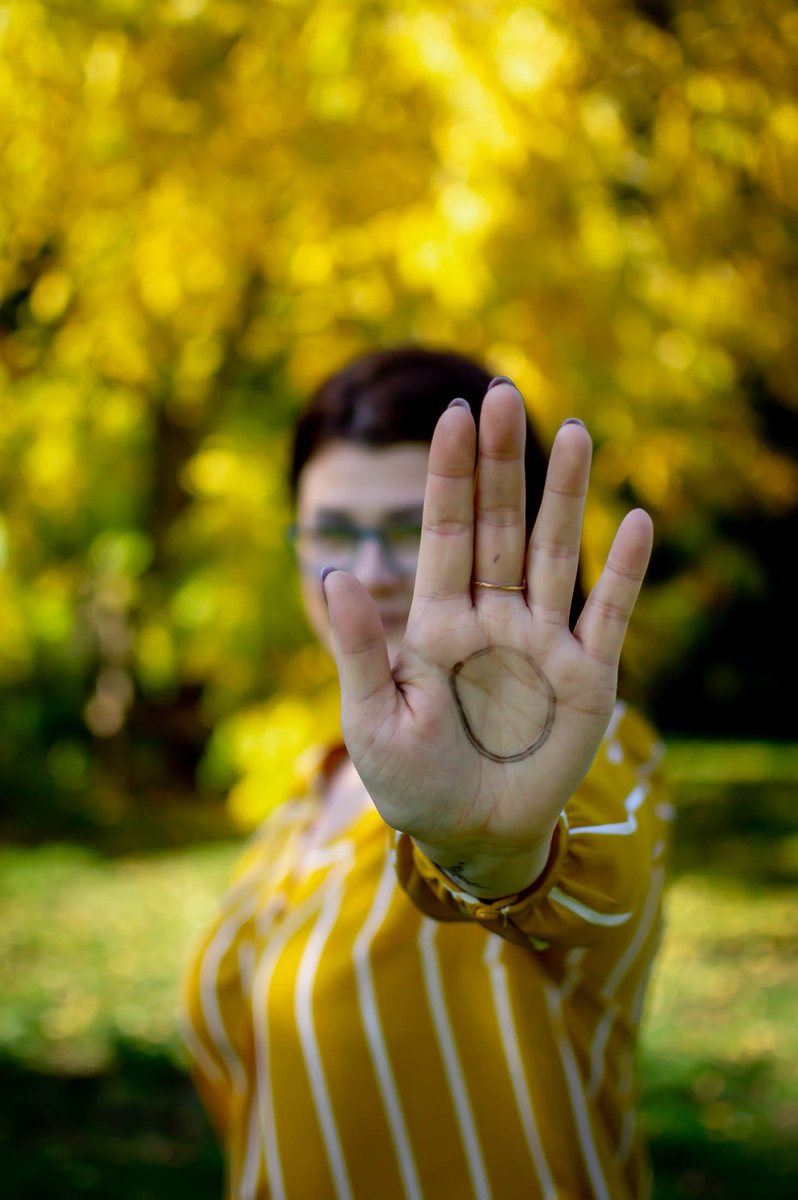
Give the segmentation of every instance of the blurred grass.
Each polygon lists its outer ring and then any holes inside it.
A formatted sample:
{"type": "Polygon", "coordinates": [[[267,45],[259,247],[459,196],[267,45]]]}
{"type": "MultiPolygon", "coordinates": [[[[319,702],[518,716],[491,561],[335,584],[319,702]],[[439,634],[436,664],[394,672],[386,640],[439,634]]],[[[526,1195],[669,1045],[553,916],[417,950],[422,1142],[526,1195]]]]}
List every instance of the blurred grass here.
{"type": "MultiPolygon", "coordinates": [[[[0,1139],[5,1144],[3,1196],[11,1200],[45,1197],[216,1198],[221,1194],[221,1158],[182,1068],[182,1053],[174,1026],[175,992],[183,956],[208,919],[240,848],[236,842],[217,842],[109,859],[95,850],[58,844],[0,852],[0,1139]]],[[[667,929],[646,1012],[641,1060],[645,1122],[650,1134],[657,1178],[656,1200],[697,1197],[792,1199],[798,1190],[798,1031],[794,1017],[798,970],[795,884],[798,879],[794,809],[796,755],[793,747],[740,747],[675,746],[669,756],[679,818],[667,902],[667,929]],[[771,768],[755,779],[751,761],[771,768]],[[728,777],[734,762],[742,779],[728,777]]]]}
{"type": "Polygon", "coordinates": [[[106,859],[97,852],[65,844],[0,852],[0,1140],[3,1150],[3,1200],[52,1200],[53,1196],[132,1200],[218,1200],[222,1193],[222,1159],[184,1068],[174,1019],[177,981],[189,944],[207,922],[239,850],[238,843],[216,843],[121,859],[106,859]]]}
{"type": "Polygon", "coordinates": [[[721,784],[765,783],[769,785],[780,783],[798,783],[798,743],[747,741],[722,742],[680,739],[667,741],[667,761],[669,778],[676,787],[688,787],[703,784],[721,784]]]}

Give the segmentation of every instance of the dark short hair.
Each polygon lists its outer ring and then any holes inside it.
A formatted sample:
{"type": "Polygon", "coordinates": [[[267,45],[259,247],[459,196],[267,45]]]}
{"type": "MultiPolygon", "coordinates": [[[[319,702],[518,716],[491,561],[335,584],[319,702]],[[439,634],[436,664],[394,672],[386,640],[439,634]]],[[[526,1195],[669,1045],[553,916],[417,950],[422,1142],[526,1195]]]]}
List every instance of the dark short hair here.
{"type": "MultiPolygon", "coordinates": [[[[437,421],[452,399],[460,396],[469,402],[478,427],[482,403],[492,376],[484,367],[461,354],[417,346],[403,346],[364,353],[328,377],[316,388],[295,426],[289,477],[292,493],[296,499],[300,475],[307,461],[326,444],[337,439],[375,448],[401,442],[417,442],[429,445],[437,421]]],[[[525,456],[527,537],[531,534],[542,496],[548,458],[528,417],[525,456]]],[[[582,608],[583,593],[578,580],[571,613],[572,623],[582,608]]]]}

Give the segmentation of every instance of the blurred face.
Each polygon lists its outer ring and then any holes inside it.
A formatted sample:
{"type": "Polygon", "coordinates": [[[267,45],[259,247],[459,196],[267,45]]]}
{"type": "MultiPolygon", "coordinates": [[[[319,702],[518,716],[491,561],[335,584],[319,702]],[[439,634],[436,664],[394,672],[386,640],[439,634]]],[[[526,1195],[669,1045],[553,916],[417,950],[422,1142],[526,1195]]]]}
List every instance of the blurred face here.
{"type": "Polygon", "coordinates": [[[400,443],[382,448],[370,448],[343,441],[332,441],[321,448],[305,465],[299,479],[297,521],[300,530],[297,542],[303,601],[308,620],[323,645],[331,650],[331,634],[319,573],[325,564],[348,569],[369,591],[380,611],[391,661],[395,659],[405,631],[412,600],[418,544],[417,529],[421,524],[429,450],[421,443],[400,443]],[[365,535],[357,538],[357,531],[374,531],[365,535]]]}

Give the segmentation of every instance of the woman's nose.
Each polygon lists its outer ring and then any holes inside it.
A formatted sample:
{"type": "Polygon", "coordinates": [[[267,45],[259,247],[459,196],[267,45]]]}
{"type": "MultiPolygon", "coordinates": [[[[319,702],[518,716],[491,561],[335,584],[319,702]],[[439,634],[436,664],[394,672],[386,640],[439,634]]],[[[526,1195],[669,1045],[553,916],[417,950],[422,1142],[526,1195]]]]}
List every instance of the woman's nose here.
{"type": "Polygon", "coordinates": [[[399,575],[391,560],[384,544],[378,536],[372,533],[365,536],[360,540],[353,568],[353,574],[367,587],[388,583],[394,583],[399,575]]]}

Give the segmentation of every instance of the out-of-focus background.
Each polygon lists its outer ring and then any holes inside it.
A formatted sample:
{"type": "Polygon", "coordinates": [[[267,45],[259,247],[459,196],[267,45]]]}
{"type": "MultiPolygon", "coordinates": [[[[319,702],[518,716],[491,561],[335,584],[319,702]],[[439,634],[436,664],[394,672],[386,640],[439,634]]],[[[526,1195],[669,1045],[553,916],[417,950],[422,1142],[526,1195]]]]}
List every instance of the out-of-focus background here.
{"type": "Polygon", "coordinates": [[[271,0],[0,0],[0,980],[0,1124],[4,1197],[218,1197],[221,1159],[184,1073],[174,1022],[176,980],[187,946],[208,918],[244,835],[284,796],[338,721],[334,675],[302,624],[285,532],[290,516],[284,479],[290,424],[312,385],[361,349],[414,341],[466,351],[517,381],[546,440],[567,415],[581,415],[595,437],[594,493],[586,525],[587,576],[593,576],[621,512],[642,503],[654,516],[658,548],[625,654],[625,693],[648,707],[665,735],[678,818],[664,947],[646,1015],[642,1054],[643,1104],[662,1200],[678,1197],[795,1197],[798,1175],[796,709],[790,658],[796,537],[798,380],[798,12],[789,0],[566,0],[449,4],[433,0],[271,0]]]}

